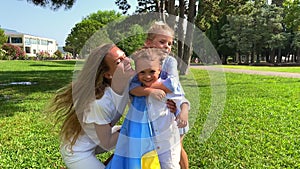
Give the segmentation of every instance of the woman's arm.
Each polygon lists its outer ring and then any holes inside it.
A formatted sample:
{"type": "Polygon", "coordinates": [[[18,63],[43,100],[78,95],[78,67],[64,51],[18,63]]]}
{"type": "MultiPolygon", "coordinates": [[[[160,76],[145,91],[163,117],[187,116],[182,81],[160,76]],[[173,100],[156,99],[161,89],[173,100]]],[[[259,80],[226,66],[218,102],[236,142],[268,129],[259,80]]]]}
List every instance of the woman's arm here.
{"type": "Polygon", "coordinates": [[[112,126],[111,128],[110,124],[101,125],[95,124],[95,128],[97,135],[97,136],[100,141],[100,145],[99,146],[103,149],[107,150],[108,151],[114,148],[117,142],[118,136],[119,136],[119,132],[116,132],[112,133],[112,126]]]}

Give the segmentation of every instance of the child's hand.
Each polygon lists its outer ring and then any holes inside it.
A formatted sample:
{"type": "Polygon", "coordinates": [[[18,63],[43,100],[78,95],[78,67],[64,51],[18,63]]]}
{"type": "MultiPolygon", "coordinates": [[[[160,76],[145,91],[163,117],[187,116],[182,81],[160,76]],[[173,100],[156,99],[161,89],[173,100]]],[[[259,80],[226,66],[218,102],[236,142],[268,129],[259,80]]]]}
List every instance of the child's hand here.
{"type": "Polygon", "coordinates": [[[166,94],[163,90],[159,89],[152,89],[150,95],[148,95],[158,100],[162,100],[166,95],[166,94]]]}
{"type": "Polygon", "coordinates": [[[177,117],[176,118],[177,124],[179,128],[182,128],[187,126],[188,122],[188,105],[185,105],[185,102],[182,106],[181,104],[181,111],[177,117]]]}

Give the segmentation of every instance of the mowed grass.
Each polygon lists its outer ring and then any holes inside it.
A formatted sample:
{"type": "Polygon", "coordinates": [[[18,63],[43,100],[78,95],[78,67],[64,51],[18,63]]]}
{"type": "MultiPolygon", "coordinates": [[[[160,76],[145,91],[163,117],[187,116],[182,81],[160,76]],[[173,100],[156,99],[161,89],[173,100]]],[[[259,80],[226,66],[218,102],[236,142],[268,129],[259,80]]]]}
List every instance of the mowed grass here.
{"type": "MultiPolygon", "coordinates": [[[[190,130],[184,140],[184,146],[189,156],[190,168],[295,168],[300,168],[300,90],[300,79],[229,73],[223,74],[216,72],[208,72],[204,70],[192,69],[188,76],[181,77],[181,82],[184,87],[187,97],[191,103],[190,120],[190,130]]],[[[71,82],[74,68],[75,61],[0,61],[0,155],[0,168],[59,168],[64,166],[59,151],[59,141],[58,137],[59,125],[55,126],[52,117],[42,113],[45,106],[56,90],[71,82]],[[10,85],[11,82],[31,82],[33,85],[10,85]]],[[[98,157],[102,160],[107,159],[107,154],[98,157]]]]}
{"type": "Polygon", "coordinates": [[[290,66],[292,67],[284,66],[280,67],[276,66],[250,66],[234,65],[224,65],[221,67],[226,68],[243,69],[251,70],[266,71],[282,72],[295,73],[300,73],[300,66],[290,66]]]}

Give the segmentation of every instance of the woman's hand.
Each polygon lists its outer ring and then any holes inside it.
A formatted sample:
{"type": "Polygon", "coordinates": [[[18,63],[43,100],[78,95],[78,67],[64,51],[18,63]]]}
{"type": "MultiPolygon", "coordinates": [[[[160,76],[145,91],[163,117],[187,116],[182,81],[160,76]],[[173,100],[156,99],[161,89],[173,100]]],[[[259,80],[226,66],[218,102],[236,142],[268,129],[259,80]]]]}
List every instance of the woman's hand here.
{"type": "Polygon", "coordinates": [[[172,100],[168,99],[167,102],[167,107],[169,108],[170,112],[175,113],[176,113],[177,109],[175,102],[172,100]]]}
{"type": "Polygon", "coordinates": [[[122,62],[119,63],[113,75],[111,85],[112,89],[118,94],[122,94],[124,91],[125,87],[129,84],[129,80],[132,78],[135,73],[135,72],[131,67],[129,58],[125,58],[122,62]]]}

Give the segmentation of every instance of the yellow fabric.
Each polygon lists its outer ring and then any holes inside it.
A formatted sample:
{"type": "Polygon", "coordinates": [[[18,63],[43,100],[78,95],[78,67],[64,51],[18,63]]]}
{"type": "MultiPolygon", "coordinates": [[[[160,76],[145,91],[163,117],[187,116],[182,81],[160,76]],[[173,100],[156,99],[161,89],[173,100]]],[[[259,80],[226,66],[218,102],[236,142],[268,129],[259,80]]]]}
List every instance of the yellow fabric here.
{"type": "Polygon", "coordinates": [[[156,151],[157,150],[153,150],[143,155],[141,161],[141,165],[142,169],[158,169],[162,168],[160,166],[158,155],[156,151]]]}

